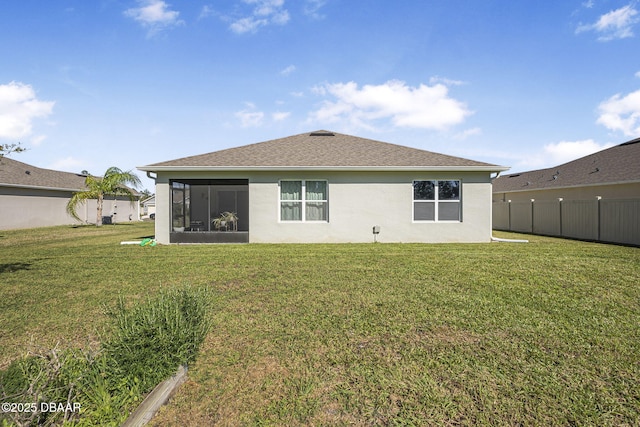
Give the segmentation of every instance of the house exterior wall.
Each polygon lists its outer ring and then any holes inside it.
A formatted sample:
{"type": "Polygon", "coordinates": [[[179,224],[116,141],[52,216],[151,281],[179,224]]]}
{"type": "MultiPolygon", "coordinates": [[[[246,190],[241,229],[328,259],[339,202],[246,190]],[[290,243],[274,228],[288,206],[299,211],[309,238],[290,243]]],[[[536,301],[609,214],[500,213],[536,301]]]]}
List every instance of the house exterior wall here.
{"type": "Polygon", "coordinates": [[[141,209],[140,215],[147,218],[152,214],[156,214],[155,196],[152,196],[148,198],[140,201],[141,209]]]}
{"type": "Polygon", "coordinates": [[[491,185],[489,172],[404,172],[294,171],[274,172],[229,173],[159,173],[156,182],[156,240],[161,243],[169,243],[170,217],[170,179],[249,179],[249,240],[253,243],[314,243],[373,242],[372,226],[381,226],[378,242],[489,242],[491,237],[491,185]],[[328,184],[328,223],[279,221],[279,184],[281,180],[326,180],[328,184]],[[461,180],[462,222],[413,222],[413,180],[461,180]]]}
{"type": "MultiPolygon", "coordinates": [[[[32,188],[8,187],[0,187],[0,229],[4,230],[76,224],[76,220],[67,214],[66,206],[72,194],[71,191],[52,190],[32,188]]],[[[127,200],[105,200],[103,208],[103,216],[109,216],[115,213],[113,222],[126,222],[139,219],[137,203],[132,204],[127,200]]],[[[83,206],[79,207],[77,213],[84,222],[95,223],[97,206],[95,200],[91,200],[83,206]]]]}
{"type": "Polygon", "coordinates": [[[171,191],[169,180],[172,176],[157,174],[156,185],[156,206],[155,229],[155,238],[158,243],[169,244],[171,224],[171,199],[170,201],[171,191]]]}
{"type": "MultiPolygon", "coordinates": [[[[66,212],[66,205],[71,195],[71,192],[4,187],[0,187],[0,229],[6,230],[61,225],[75,222],[66,212]]],[[[78,213],[83,217],[84,209],[78,213]]]]}

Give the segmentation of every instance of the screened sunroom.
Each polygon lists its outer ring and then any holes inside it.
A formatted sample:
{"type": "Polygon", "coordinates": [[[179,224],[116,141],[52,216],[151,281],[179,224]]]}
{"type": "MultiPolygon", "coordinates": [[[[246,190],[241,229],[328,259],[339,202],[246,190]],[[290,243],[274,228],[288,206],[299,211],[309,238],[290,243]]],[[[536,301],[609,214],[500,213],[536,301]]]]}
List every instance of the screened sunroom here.
{"type": "Polygon", "coordinates": [[[171,224],[170,243],[241,243],[249,241],[249,195],[248,180],[242,179],[221,179],[203,180],[180,179],[170,181],[171,191],[171,224]]]}

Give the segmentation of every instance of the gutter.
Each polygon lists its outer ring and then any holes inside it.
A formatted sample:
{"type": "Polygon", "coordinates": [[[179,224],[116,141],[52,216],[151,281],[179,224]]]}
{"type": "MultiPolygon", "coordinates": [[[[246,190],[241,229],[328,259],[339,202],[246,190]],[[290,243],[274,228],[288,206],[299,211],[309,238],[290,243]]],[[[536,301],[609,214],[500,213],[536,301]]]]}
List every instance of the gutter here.
{"type": "Polygon", "coordinates": [[[499,190],[494,188],[493,193],[517,193],[539,191],[544,191],[566,189],[576,188],[595,187],[601,186],[612,185],[635,184],[640,183],[640,180],[630,180],[628,181],[621,181],[605,182],[586,184],[579,184],[559,186],[540,187],[534,188],[528,188],[530,186],[522,187],[522,189],[512,190],[499,190]]]}
{"type": "Polygon", "coordinates": [[[272,171],[346,171],[355,172],[406,171],[418,171],[423,172],[428,171],[483,172],[499,172],[509,170],[509,167],[501,166],[155,166],[154,165],[137,167],[138,170],[145,171],[149,173],[158,172],[249,172],[272,171]]]}
{"type": "MultiPolygon", "coordinates": [[[[73,188],[50,187],[30,185],[12,184],[0,183],[0,187],[13,188],[29,189],[40,190],[53,191],[76,192],[81,192],[86,190],[86,188],[75,189],[73,188]]],[[[136,197],[140,197],[141,193],[133,188],[134,196],[136,197]]],[[[119,194],[115,197],[120,196],[119,194]]],[[[109,195],[110,197],[114,195],[109,195]]]]}
{"type": "Polygon", "coordinates": [[[0,187],[20,188],[31,189],[45,190],[60,191],[68,191],[73,192],[84,191],[84,189],[65,188],[55,187],[47,187],[34,185],[12,184],[0,183],[0,187]]]}

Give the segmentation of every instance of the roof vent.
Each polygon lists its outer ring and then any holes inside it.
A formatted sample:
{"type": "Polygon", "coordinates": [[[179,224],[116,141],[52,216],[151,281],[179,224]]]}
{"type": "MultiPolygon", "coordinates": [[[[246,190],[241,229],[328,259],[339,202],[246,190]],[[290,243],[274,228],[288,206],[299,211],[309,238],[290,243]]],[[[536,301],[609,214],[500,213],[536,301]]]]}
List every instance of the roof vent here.
{"type": "Polygon", "coordinates": [[[512,178],[517,177],[521,175],[522,174],[513,174],[508,176],[510,178],[512,178]]]}
{"type": "Polygon", "coordinates": [[[313,132],[309,135],[312,136],[335,136],[335,134],[331,132],[325,131],[316,131],[318,132],[313,132]]]}
{"type": "Polygon", "coordinates": [[[26,169],[25,174],[30,175],[31,173],[31,171],[27,170],[26,169]]]}

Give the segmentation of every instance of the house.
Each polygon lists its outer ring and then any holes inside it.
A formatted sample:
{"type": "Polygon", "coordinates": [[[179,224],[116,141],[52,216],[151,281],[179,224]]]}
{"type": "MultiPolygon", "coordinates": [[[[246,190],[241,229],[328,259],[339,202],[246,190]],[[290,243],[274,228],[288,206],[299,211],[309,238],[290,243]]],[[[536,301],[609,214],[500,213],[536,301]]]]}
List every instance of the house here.
{"type": "Polygon", "coordinates": [[[155,194],[139,201],[142,208],[142,212],[141,214],[143,218],[155,218],[155,213],[156,209],[155,204],[155,194]]]}
{"type": "MultiPolygon", "coordinates": [[[[0,162],[0,229],[14,229],[73,224],[78,222],[66,213],[66,206],[73,193],[85,189],[85,175],[40,168],[5,157],[1,157],[0,162]]],[[[109,221],[122,222],[139,219],[139,209],[136,204],[132,205],[128,200],[114,200],[114,198],[105,198],[103,210],[103,215],[107,217],[109,221]]],[[[96,212],[96,200],[91,200],[78,210],[79,217],[85,222],[95,222],[96,212]]]]}
{"type": "Polygon", "coordinates": [[[503,175],[493,181],[493,216],[494,228],[498,229],[609,242],[640,245],[640,137],[627,142],[552,168],[503,175]]]}
{"type": "Polygon", "coordinates": [[[315,131],[219,151],[138,167],[156,180],[156,240],[161,243],[208,242],[306,243],[311,242],[372,242],[375,238],[381,242],[489,242],[491,235],[491,174],[508,169],[499,166],[329,131],[315,131]],[[235,213],[237,218],[230,221],[215,220],[225,212],[235,213]]]}

